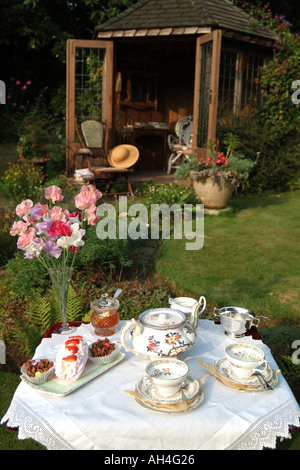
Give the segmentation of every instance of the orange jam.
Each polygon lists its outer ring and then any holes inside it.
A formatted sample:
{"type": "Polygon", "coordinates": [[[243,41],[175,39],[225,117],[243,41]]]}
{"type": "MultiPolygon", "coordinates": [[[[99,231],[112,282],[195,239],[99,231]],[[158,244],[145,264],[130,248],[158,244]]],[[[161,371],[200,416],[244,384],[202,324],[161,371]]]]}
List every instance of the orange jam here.
{"type": "Polygon", "coordinates": [[[119,313],[115,310],[111,310],[109,313],[105,312],[104,314],[93,311],[91,318],[91,323],[95,330],[95,334],[102,336],[110,336],[116,332],[116,328],[119,322],[119,313]]]}
{"type": "Polygon", "coordinates": [[[113,335],[116,331],[117,326],[119,322],[119,315],[117,310],[119,306],[119,302],[114,298],[109,297],[108,294],[102,294],[100,299],[92,301],[90,305],[93,312],[91,316],[91,323],[94,328],[96,335],[103,336],[108,336],[113,335]]]}

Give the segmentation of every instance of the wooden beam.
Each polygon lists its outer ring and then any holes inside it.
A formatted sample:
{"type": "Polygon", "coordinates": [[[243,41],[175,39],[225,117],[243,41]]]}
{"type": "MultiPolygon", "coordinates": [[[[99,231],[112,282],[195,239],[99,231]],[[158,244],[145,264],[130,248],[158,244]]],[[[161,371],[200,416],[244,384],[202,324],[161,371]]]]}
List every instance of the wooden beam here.
{"type": "Polygon", "coordinates": [[[211,97],[209,113],[208,128],[208,142],[211,140],[215,140],[216,136],[217,114],[218,93],[219,83],[220,58],[221,50],[221,46],[222,30],[216,30],[212,33],[213,35],[212,63],[211,82],[211,97]]]}
{"type": "Polygon", "coordinates": [[[74,156],[74,152],[72,147],[74,143],[75,137],[75,44],[73,39],[69,39],[71,40],[67,40],[67,49],[66,72],[66,170],[69,175],[70,171],[71,173],[74,156]]]}
{"type": "Polygon", "coordinates": [[[207,34],[212,31],[212,27],[199,27],[195,26],[195,27],[159,28],[153,28],[149,29],[143,28],[136,30],[122,30],[98,31],[97,34],[98,39],[102,39],[120,37],[134,37],[157,36],[167,36],[184,35],[207,34]]]}

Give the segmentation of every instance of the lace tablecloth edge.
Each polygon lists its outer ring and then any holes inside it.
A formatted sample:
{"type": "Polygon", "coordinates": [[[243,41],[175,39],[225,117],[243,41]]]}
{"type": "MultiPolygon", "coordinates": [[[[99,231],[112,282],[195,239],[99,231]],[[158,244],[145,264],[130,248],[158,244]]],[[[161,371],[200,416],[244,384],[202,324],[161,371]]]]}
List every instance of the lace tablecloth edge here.
{"type": "MultiPolygon", "coordinates": [[[[276,409],[270,414],[252,424],[246,432],[224,450],[261,450],[265,447],[275,449],[277,438],[289,438],[290,432],[290,426],[300,427],[300,409],[295,399],[291,399],[276,409]]],[[[15,403],[1,420],[1,424],[6,423],[8,427],[14,428],[18,427],[18,438],[21,439],[31,438],[43,445],[49,450],[77,450],[72,445],[67,442],[60,436],[55,431],[41,416],[36,416],[26,405],[20,398],[16,398],[15,403]]]]}
{"type": "Polygon", "coordinates": [[[3,417],[0,424],[5,424],[10,428],[18,428],[18,438],[21,440],[31,438],[38,442],[49,450],[77,450],[56,433],[54,429],[41,416],[37,416],[26,404],[25,402],[16,396],[14,402],[11,406],[8,411],[3,417]]]}
{"type": "Polygon", "coordinates": [[[291,398],[281,405],[270,414],[260,419],[251,425],[248,430],[229,446],[225,450],[261,450],[264,448],[268,448],[275,449],[277,438],[290,438],[290,426],[300,427],[300,409],[295,399],[291,398]]]}

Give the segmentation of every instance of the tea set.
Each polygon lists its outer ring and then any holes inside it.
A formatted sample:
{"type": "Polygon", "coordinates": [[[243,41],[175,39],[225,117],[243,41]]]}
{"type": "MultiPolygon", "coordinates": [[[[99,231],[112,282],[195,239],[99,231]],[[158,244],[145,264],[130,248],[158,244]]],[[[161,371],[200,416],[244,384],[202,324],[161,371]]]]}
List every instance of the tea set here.
{"type": "MultiPolygon", "coordinates": [[[[204,397],[201,381],[194,378],[189,372],[188,364],[178,358],[195,344],[199,319],[206,307],[206,300],[204,296],[200,296],[199,300],[188,297],[169,298],[170,307],[149,309],[140,314],[138,318],[127,321],[121,328],[120,341],[125,350],[137,355],[144,355],[151,360],[146,367],[144,376],[137,381],[135,392],[129,393],[134,395],[139,404],[151,410],[162,412],[176,412],[189,411],[199,406],[204,397]]],[[[276,385],[275,375],[265,359],[265,354],[263,350],[256,346],[244,343],[233,343],[226,347],[224,357],[217,360],[213,367],[213,374],[222,382],[234,388],[238,385],[245,387],[249,384],[249,390],[261,391],[276,385]]],[[[244,308],[232,306],[214,310],[214,315],[219,317],[224,334],[234,339],[242,338],[253,325],[258,326],[262,317],[255,317],[252,311],[244,308]]],[[[111,308],[116,312],[116,299],[109,299],[111,308]]],[[[101,306],[101,322],[103,311],[107,312],[107,299],[105,299],[105,306],[101,306]]],[[[96,312],[98,321],[99,312],[96,312]]]]}

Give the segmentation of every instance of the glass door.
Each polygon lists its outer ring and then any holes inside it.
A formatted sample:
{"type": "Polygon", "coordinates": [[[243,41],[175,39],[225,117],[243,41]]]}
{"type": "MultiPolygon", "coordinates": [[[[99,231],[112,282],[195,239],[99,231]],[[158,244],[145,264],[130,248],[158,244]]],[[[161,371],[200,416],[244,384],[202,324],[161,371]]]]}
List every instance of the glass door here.
{"type": "Polygon", "coordinates": [[[97,40],[74,40],[72,39],[67,41],[67,66],[66,95],[66,168],[68,173],[74,172],[74,155],[80,146],[76,138],[76,123],[88,118],[96,119],[102,122],[105,126],[105,142],[108,150],[111,146],[112,121],[113,85],[113,42],[97,40]]]}
{"type": "Polygon", "coordinates": [[[193,119],[194,123],[193,134],[193,147],[202,149],[207,147],[210,141],[215,141],[216,131],[219,75],[220,63],[221,41],[222,34],[221,30],[216,30],[211,33],[202,36],[197,39],[196,48],[195,78],[194,97],[194,104],[193,119]]]}

